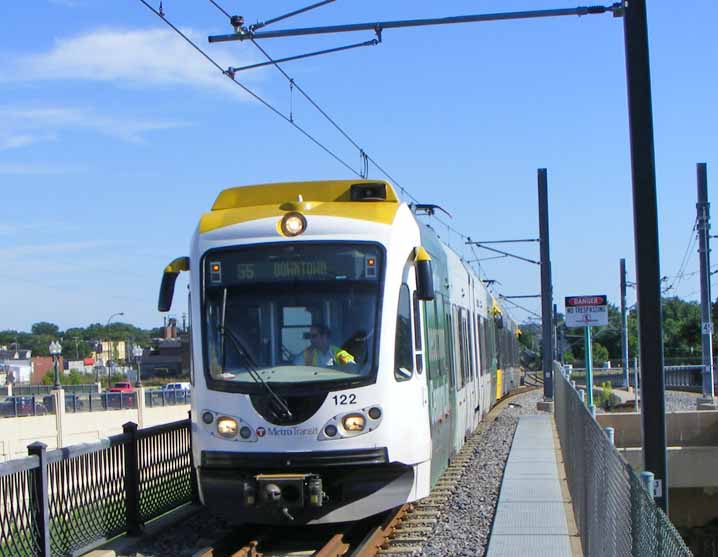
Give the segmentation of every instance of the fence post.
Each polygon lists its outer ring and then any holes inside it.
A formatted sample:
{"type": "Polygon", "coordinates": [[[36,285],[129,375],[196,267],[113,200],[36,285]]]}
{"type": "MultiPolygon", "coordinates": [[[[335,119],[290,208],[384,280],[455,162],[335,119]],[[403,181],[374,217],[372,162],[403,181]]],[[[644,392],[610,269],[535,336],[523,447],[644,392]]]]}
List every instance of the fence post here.
{"type": "Polygon", "coordinates": [[[194,463],[192,439],[192,420],[191,409],[188,412],[188,425],[189,445],[190,467],[191,495],[191,502],[194,504],[200,504],[198,484],[198,480],[194,463]]]}
{"type": "Polygon", "coordinates": [[[51,395],[53,402],[55,411],[56,431],[56,439],[57,447],[59,448],[64,446],[64,439],[65,407],[65,392],[63,388],[51,391],[51,395]]]}
{"type": "Polygon", "coordinates": [[[138,419],[139,427],[141,428],[145,427],[145,419],[144,415],[145,411],[145,387],[141,387],[135,390],[136,396],[136,407],[138,415],[138,419]]]}
{"type": "Polygon", "coordinates": [[[611,445],[615,445],[615,432],[614,428],[610,427],[606,427],[604,430],[608,438],[611,445]]]}
{"type": "Polygon", "coordinates": [[[128,536],[137,536],[141,534],[142,528],[140,517],[139,498],[140,500],[139,487],[139,464],[138,453],[137,424],[131,422],[123,424],[123,432],[130,437],[124,447],[125,473],[126,517],[127,529],[128,536]]]}
{"type": "Polygon", "coordinates": [[[654,482],[654,474],[648,471],[640,472],[640,479],[642,484],[648,493],[652,501],[655,497],[654,482]]]}
{"type": "Polygon", "coordinates": [[[51,557],[50,534],[49,499],[47,464],[47,445],[41,442],[35,442],[27,446],[29,456],[38,456],[38,466],[33,477],[33,491],[35,498],[33,503],[36,525],[37,523],[37,537],[36,544],[39,551],[38,557],[51,557]]]}
{"type": "Polygon", "coordinates": [[[585,392],[582,388],[578,390],[579,398],[582,404],[585,404],[585,392]]]}

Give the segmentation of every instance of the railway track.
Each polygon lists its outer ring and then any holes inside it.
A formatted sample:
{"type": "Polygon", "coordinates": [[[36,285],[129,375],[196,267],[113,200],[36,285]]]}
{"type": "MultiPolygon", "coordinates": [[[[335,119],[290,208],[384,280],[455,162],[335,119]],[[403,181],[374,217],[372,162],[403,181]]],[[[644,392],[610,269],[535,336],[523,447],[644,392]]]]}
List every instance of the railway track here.
{"type": "Polygon", "coordinates": [[[286,527],[247,525],[233,530],[211,545],[196,552],[193,557],[295,557],[303,556],[326,557],[403,557],[420,552],[424,543],[428,540],[439,520],[444,508],[457,488],[465,467],[471,462],[481,434],[516,396],[537,389],[538,386],[527,385],[516,390],[499,401],[481,423],[476,431],[454,458],[427,498],[360,521],[340,525],[301,527],[286,527]]]}

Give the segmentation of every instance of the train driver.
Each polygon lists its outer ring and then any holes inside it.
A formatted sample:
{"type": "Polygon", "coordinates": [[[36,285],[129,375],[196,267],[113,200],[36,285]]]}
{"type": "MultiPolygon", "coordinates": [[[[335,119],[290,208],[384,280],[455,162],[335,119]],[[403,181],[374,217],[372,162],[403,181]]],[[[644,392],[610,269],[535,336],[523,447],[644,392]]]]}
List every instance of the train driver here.
{"type": "Polygon", "coordinates": [[[348,352],[330,343],[330,331],[328,327],[322,324],[315,324],[310,326],[310,346],[295,356],[293,363],[297,365],[332,366],[337,363],[343,365],[356,363],[354,357],[348,352]]]}

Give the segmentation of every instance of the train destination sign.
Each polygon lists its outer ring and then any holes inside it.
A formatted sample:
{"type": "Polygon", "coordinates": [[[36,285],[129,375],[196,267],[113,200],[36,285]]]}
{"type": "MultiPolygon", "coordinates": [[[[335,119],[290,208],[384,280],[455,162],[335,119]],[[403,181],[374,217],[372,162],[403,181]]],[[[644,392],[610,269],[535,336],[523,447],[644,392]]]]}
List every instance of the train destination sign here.
{"type": "Polygon", "coordinates": [[[565,316],[566,326],[570,327],[603,326],[608,325],[608,304],[606,295],[589,295],[585,296],[575,296],[565,297],[565,308],[566,312],[565,316]]]}
{"type": "Polygon", "coordinates": [[[378,281],[381,262],[381,254],[378,248],[372,245],[360,244],[329,244],[313,245],[304,245],[253,247],[219,252],[206,257],[207,281],[210,286],[225,286],[250,283],[264,283],[304,281],[378,281]]]}

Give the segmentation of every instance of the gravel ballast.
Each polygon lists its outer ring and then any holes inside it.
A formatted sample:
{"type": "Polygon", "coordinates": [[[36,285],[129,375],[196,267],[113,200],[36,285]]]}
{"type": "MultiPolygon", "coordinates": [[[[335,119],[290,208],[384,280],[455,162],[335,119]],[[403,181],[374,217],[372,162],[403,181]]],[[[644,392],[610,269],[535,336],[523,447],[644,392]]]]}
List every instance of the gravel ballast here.
{"type": "Polygon", "coordinates": [[[509,404],[485,430],[475,433],[481,436],[471,462],[465,467],[458,489],[445,507],[430,539],[416,555],[447,556],[481,556],[485,554],[503,476],[504,468],[511,446],[519,415],[537,414],[536,404],[544,396],[540,389],[513,398],[509,404]]]}

